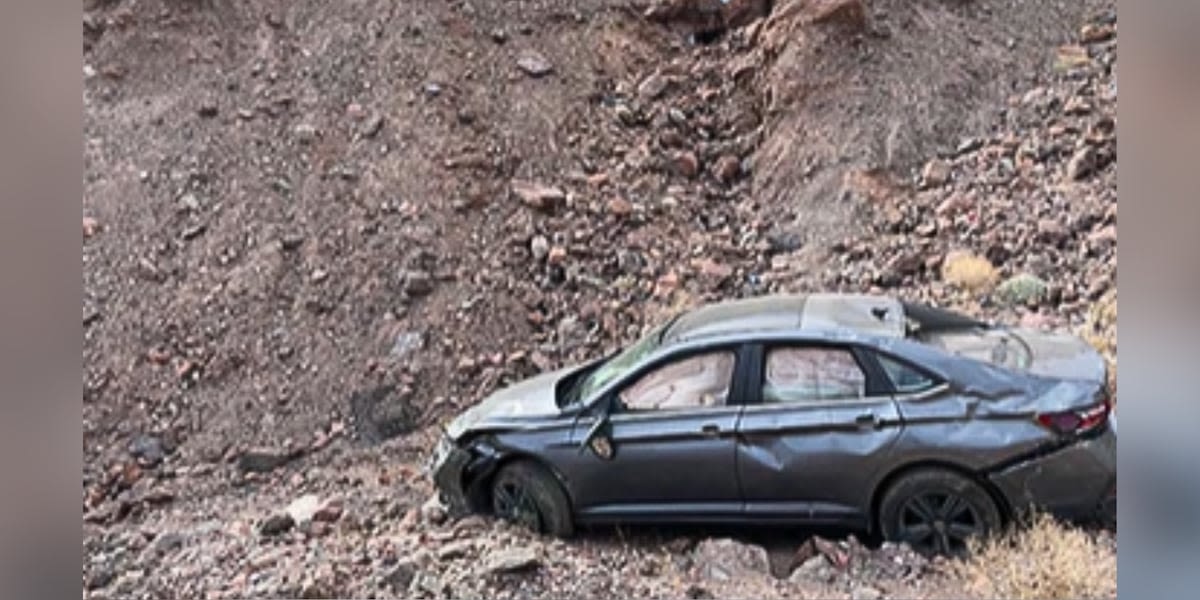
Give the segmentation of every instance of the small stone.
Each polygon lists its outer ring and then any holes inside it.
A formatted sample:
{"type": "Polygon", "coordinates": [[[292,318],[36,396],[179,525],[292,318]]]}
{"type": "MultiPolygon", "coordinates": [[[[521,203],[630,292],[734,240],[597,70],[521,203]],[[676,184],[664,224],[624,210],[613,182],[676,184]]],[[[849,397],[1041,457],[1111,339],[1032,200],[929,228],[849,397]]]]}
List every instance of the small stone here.
{"type": "Polygon", "coordinates": [[[312,520],[316,522],[327,523],[332,523],[338,521],[341,517],[344,511],[344,506],[341,500],[333,499],[326,502],[312,514],[312,520]]]}
{"type": "Polygon", "coordinates": [[[694,152],[688,151],[680,151],[672,154],[670,161],[671,168],[674,173],[683,177],[690,178],[694,178],[699,172],[700,167],[699,160],[694,152]]]}
{"type": "Polygon", "coordinates": [[[736,156],[730,155],[723,155],[715,163],[712,170],[715,178],[725,184],[729,184],[736,180],[741,173],[741,162],[736,156]]]}
{"type": "Polygon", "coordinates": [[[403,273],[404,290],[408,295],[416,297],[431,294],[434,288],[432,275],[428,271],[420,270],[410,270],[403,273]]]}
{"type": "Polygon", "coordinates": [[[445,522],[448,517],[448,512],[445,506],[435,494],[428,499],[422,506],[420,510],[421,517],[427,522],[435,524],[441,524],[445,522]]]}
{"type": "Polygon", "coordinates": [[[367,120],[362,129],[362,135],[366,138],[374,138],[382,130],[384,123],[383,115],[376,114],[367,120]]]}
{"type": "Polygon", "coordinates": [[[109,586],[116,578],[116,571],[110,567],[106,566],[102,566],[94,569],[90,572],[85,583],[85,588],[90,591],[100,589],[109,586]]]}
{"type": "Polygon", "coordinates": [[[321,506],[321,501],[319,497],[314,494],[307,494],[296,499],[289,504],[285,509],[286,514],[291,517],[294,523],[302,526],[313,520],[313,516],[321,506]]]}
{"type": "Polygon", "coordinates": [[[1087,66],[1091,61],[1086,48],[1076,45],[1068,45],[1058,48],[1056,55],[1055,68],[1061,71],[1069,71],[1076,68],[1087,66]]]}
{"type": "Polygon", "coordinates": [[[440,560],[451,560],[464,557],[475,547],[475,541],[470,539],[450,543],[444,546],[437,551],[437,558],[440,560]]]}
{"type": "Polygon", "coordinates": [[[217,116],[220,111],[216,102],[212,100],[203,100],[197,110],[197,114],[201,117],[206,118],[213,118],[217,116]]]}
{"type": "Polygon", "coordinates": [[[1048,286],[1046,282],[1037,276],[1027,273],[1021,273],[1005,281],[998,286],[995,293],[996,300],[1008,305],[1026,305],[1038,302],[1045,298],[1048,286]]]}
{"type": "Polygon", "coordinates": [[[539,210],[547,211],[555,209],[565,201],[566,195],[564,191],[556,187],[520,180],[515,180],[511,182],[511,191],[526,205],[539,210]]]}
{"type": "Polygon", "coordinates": [[[1095,150],[1089,145],[1081,148],[1072,156],[1067,165],[1066,170],[1066,175],[1069,180],[1078,181],[1085,179],[1093,173],[1097,167],[1097,158],[1095,150]]]}
{"type": "Polygon", "coordinates": [[[285,513],[273,515],[262,521],[259,526],[259,533],[264,536],[275,536],[283,534],[292,529],[295,525],[293,518],[285,513]]]}
{"type": "Polygon", "coordinates": [[[155,436],[147,435],[142,434],[136,437],[130,442],[129,449],[130,454],[137,460],[141,466],[148,468],[152,468],[158,465],[163,459],[165,455],[165,451],[161,439],[155,436]]]}
{"type": "Polygon", "coordinates": [[[567,249],[561,246],[553,246],[548,253],[547,259],[550,264],[561,264],[566,261],[568,254],[567,249]]]}
{"type": "Polygon", "coordinates": [[[920,187],[926,189],[939,187],[948,182],[951,175],[951,166],[947,161],[940,159],[934,159],[927,162],[924,166],[921,173],[920,187]]]}
{"type": "Polygon", "coordinates": [[[1116,33],[1115,28],[1110,25],[1093,23],[1085,25],[1081,28],[1079,38],[1082,43],[1087,44],[1092,44],[1104,42],[1113,38],[1116,33]]]}
{"type": "Polygon", "coordinates": [[[540,53],[529,51],[521,56],[517,62],[518,67],[529,76],[535,78],[540,78],[550,74],[553,70],[553,65],[540,53]]]}
{"type": "Polygon", "coordinates": [[[238,469],[244,472],[267,473],[285,464],[294,458],[293,454],[286,451],[270,448],[254,448],[242,452],[238,458],[238,469]]]}
{"type": "Polygon", "coordinates": [[[607,206],[609,214],[619,217],[626,217],[633,213],[634,207],[629,201],[622,197],[615,197],[610,199],[607,206]]]}
{"type": "Polygon", "coordinates": [[[295,126],[293,132],[299,142],[306,145],[313,143],[318,138],[318,132],[317,127],[309,123],[302,123],[295,126]]]}
{"type": "Polygon", "coordinates": [[[851,600],[879,600],[885,597],[884,593],[880,590],[871,586],[865,585],[856,585],[850,591],[851,600]]]}
{"type": "Polygon", "coordinates": [[[388,575],[383,578],[383,583],[394,591],[399,592],[407,591],[417,572],[417,567],[412,562],[406,561],[398,564],[388,575]]]}
{"type": "Polygon", "coordinates": [[[505,44],[508,40],[508,35],[506,31],[498,28],[494,29],[490,32],[490,37],[493,42],[497,44],[505,44]]]}
{"type": "Polygon", "coordinates": [[[535,551],[529,548],[510,548],[492,552],[483,559],[481,569],[484,574],[488,575],[504,573],[512,573],[534,569],[539,566],[540,561],[535,551]]]}
{"type": "Polygon", "coordinates": [[[671,81],[658,72],[647,77],[638,85],[637,92],[639,97],[643,100],[648,101],[656,99],[664,93],[671,81]]]}
{"type": "Polygon", "coordinates": [[[1038,238],[1042,241],[1054,245],[1060,244],[1068,239],[1070,233],[1066,227],[1054,219],[1047,218],[1038,220],[1037,227],[1038,238]]]}
{"type": "Polygon", "coordinates": [[[542,235],[535,235],[530,242],[530,248],[531,254],[535,260],[540,261],[545,258],[546,258],[550,250],[550,244],[548,239],[542,235]]]}
{"type": "Polygon", "coordinates": [[[973,203],[968,197],[960,194],[954,194],[942,201],[936,209],[937,216],[952,217],[959,213],[965,212],[971,208],[973,203]]]}
{"type": "Polygon", "coordinates": [[[100,230],[100,225],[97,219],[90,217],[83,217],[82,222],[82,234],[85,239],[95,236],[100,230]]]}

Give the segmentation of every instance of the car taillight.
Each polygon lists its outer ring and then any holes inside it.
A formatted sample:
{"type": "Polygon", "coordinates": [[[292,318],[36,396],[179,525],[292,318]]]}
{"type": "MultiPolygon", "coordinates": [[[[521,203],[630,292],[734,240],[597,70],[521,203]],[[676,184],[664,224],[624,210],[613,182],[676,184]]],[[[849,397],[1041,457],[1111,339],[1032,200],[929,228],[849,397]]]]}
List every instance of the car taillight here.
{"type": "Polygon", "coordinates": [[[1087,408],[1049,413],[1038,413],[1037,420],[1040,424],[1060,434],[1081,434],[1101,426],[1106,421],[1109,411],[1109,403],[1105,401],[1087,408]]]}

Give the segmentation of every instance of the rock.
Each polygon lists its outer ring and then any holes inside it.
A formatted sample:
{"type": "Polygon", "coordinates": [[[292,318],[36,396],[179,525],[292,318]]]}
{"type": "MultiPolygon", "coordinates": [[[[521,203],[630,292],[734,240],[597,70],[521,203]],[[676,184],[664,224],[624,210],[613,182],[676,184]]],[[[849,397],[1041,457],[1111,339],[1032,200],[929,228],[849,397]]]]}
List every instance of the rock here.
{"type": "Polygon", "coordinates": [[[1068,162],[1066,169],[1066,177],[1072,181],[1079,181],[1084,179],[1091,175],[1097,167],[1098,158],[1093,147],[1088,145],[1077,150],[1068,162]]]}
{"type": "Polygon", "coordinates": [[[519,572],[534,569],[540,565],[540,561],[536,552],[530,548],[508,548],[491,552],[481,561],[481,574],[488,575],[519,572]]]}
{"type": "Polygon", "coordinates": [[[295,453],[279,449],[260,447],[247,450],[238,455],[237,467],[244,472],[268,473],[292,460],[296,457],[295,453]]]}
{"type": "Polygon", "coordinates": [[[954,194],[941,202],[936,209],[936,215],[944,217],[951,217],[968,210],[973,206],[973,202],[967,196],[959,194],[954,194]]]}
{"type": "Polygon", "coordinates": [[[1038,239],[1052,245],[1059,245],[1068,239],[1070,235],[1069,230],[1055,219],[1040,219],[1037,224],[1037,231],[1038,239]]]}
{"type": "Polygon", "coordinates": [[[680,151],[672,154],[670,158],[671,171],[680,176],[687,178],[694,178],[699,172],[700,167],[699,160],[694,152],[688,151],[680,151]]]}
{"type": "Polygon", "coordinates": [[[155,436],[142,434],[135,437],[130,443],[128,448],[129,452],[138,462],[143,467],[148,468],[152,468],[158,465],[163,459],[165,455],[165,451],[161,439],[155,436]]]}
{"type": "Polygon", "coordinates": [[[555,246],[550,249],[547,257],[547,261],[549,264],[556,265],[564,263],[567,259],[568,253],[567,249],[561,246],[555,246]]]}
{"type": "Polygon", "coordinates": [[[813,581],[827,580],[831,572],[830,564],[826,558],[821,554],[817,554],[802,561],[800,565],[788,576],[788,581],[792,583],[801,583],[813,581]]]}
{"type": "Polygon", "coordinates": [[[927,162],[922,169],[920,181],[920,187],[926,189],[939,187],[948,182],[951,175],[951,166],[947,161],[940,159],[934,159],[927,162]]]}
{"type": "Polygon", "coordinates": [[[1116,32],[1114,27],[1106,24],[1092,23],[1083,26],[1080,31],[1079,38],[1082,43],[1087,44],[1094,44],[1108,41],[1114,37],[1116,32]]]}
{"type": "Polygon", "coordinates": [[[423,520],[430,523],[437,524],[441,524],[445,522],[448,517],[448,513],[447,509],[440,499],[437,494],[434,494],[421,506],[420,513],[423,520]]]}
{"type": "Polygon", "coordinates": [[[82,217],[82,234],[85,239],[93,237],[100,231],[100,225],[97,219],[90,217],[82,217]]]}
{"type": "Polygon", "coordinates": [[[1046,295],[1048,284],[1037,276],[1027,273],[1021,273],[1010,278],[999,285],[995,292],[995,296],[1000,302],[1010,305],[1026,305],[1042,300],[1046,295]]]}
{"type": "Polygon", "coordinates": [[[394,591],[399,592],[407,591],[418,570],[417,566],[413,562],[405,561],[396,565],[383,579],[383,583],[394,591]]]}
{"type": "Polygon", "coordinates": [[[558,188],[522,180],[512,180],[511,185],[511,190],[515,196],[528,206],[539,210],[548,211],[555,209],[565,201],[566,195],[564,191],[558,188]]]}
{"type": "Polygon", "coordinates": [[[729,538],[707,539],[701,542],[693,552],[693,560],[697,570],[705,578],[723,581],[738,579],[755,574],[766,574],[770,572],[770,562],[768,552],[760,546],[741,543],[729,538]]]}
{"type": "Polygon", "coordinates": [[[645,101],[655,100],[665,92],[671,81],[660,73],[654,73],[646,78],[638,85],[637,92],[638,96],[645,101]]]}
{"type": "Polygon", "coordinates": [[[106,587],[112,583],[116,578],[117,573],[112,567],[106,566],[102,566],[93,569],[89,574],[84,584],[85,588],[90,591],[97,590],[106,587]]]}
{"type": "Polygon", "coordinates": [[[947,255],[942,262],[942,279],[947,283],[974,292],[982,291],[994,285],[998,272],[988,259],[965,251],[955,251],[947,255]]]}
{"type": "Polygon", "coordinates": [[[289,531],[295,526],[295,522],[290,514],[284,513],[280,513],[271,516],[263,520],[259,525],[259,533],[264,536],[275,536],[280,535],[289,531]]]}
{"type": "Polygon", "coordinates": [[[182,534],[175,532],[168,532],[157,536],[154,540],[151,550],[156,556],[163,556],[171,553],[183,547],[186,542],[186,538],[182,534]]]}
{"type": "Polygon", "coordinates": [[[409,270],[404,272],[403,277],[404,292],[410,296],[416,297],[425,296],[431,293],[434,289],[433,277],[428,271],[422,270],[409,270]]]}
{"type": "Polygon", "coordinates": [[[719,181],[725,184],[729,184],[735,181],[741,173],[741,161],[735,156],[726,154],[720,157],[713,166],[712,171],[714,177],[719,181]]]}
{"type": "Polygon", "coordinates": [[[851,600],[879,600],[885,597],[884,593],[880,590],[874,587],[867,585],[856,585],[851,588],[850,594],[851,600]]]}
{"type": "Polygon", "coordinates": [[[197,110],[198,115],[203,118],[213,118],[217,116],[219,112],[218,104],[213,100],[207,99],[202,101],[197,110]]]}
{"type": "Polygon", "coordinates": [[[544,77],[553,71],[553,65],[540,53],[533,51],[528,51],[518,58],[517,65],[524,72],[531,77],[536,78],[544,77]]]}
{"type": "Polygon", "coordinates": [[[506,43],[508,39],[508,35],[506,31],[502,29],[497,28],[492,30],[489,35],[492,41],[497,44],[502,44],[506,43]]]}
{"type": "Polygon", "coordinates": [[[862,0],[818,0],[810,3],[811,19],[812,23],[827,23],[843,25],[861,28],[866,25],[866,10],[862,0]]]}
{"type": "Polygon", "coordinates": [[[610,214],[619,217],[626,217],[633,213],[634,207],[629,201],[622,197],[617,196],[609,200],[607,207],[610,214]]]}
{"type": "Polygon", "coordinates": [[[309,145],[318,139],[318,132],[317,127],[309,123],[302,123],[295,126],[293,132],[297,140],[302,144],[309,145]]]}
{"type": "Polygon", "coordinates": [[[530,242],[530,250],[532,257],[539,262],[548,256],[550,249],[550,244],[548,239],[542,235],[535,235],[530,242]]]}
{"type": "Polygon", "coordinates": [[[439,549],[436,554],[439,560],[452,560],[466,556],[476,545],[475,540],[469,539],[465,540],[460,540],[446,545],[439,549]]]}
{"type": "Polygon", "coordinates": [[[321,500],[316,494],[306,494],[294,500],[285,508],[285,512],[290,516],[294,523],[299,526],[303,526],[312,521],[315,514],[321,506],[321,500]]]}
{"type": "Polygon", "coordinates": [[[365,122],[361,130],[362,136],[366,138],[374,138],[382,130],[384,123],[383,115],[375,114],[365,122]]]}
{"type": "Polygon", "coordinates": [[[1068,45],[1058,48],[1056,53],[1055,68],[1061,71],[1068,71],[1077,68],[1089,65],[1091,61],[1086,48],[1076,45],[1068,45]]]}

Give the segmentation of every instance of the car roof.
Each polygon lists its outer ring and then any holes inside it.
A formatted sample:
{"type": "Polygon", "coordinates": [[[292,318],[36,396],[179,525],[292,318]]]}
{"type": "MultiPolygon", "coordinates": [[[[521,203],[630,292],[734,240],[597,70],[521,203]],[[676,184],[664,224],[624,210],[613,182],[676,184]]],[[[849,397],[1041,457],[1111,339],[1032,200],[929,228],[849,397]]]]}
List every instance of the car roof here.
{"type": "Polygon", "coordinates": [[[903,338],[905,333],[904,306],[897,298],[879,295],[823,293],[781,294],[726,301],[704,306],[682,314],[669,323],[663,333],[662,344],[669,345],[711,337],[792,330],[803,331],[847,331],[887,338],[903,338]]]}

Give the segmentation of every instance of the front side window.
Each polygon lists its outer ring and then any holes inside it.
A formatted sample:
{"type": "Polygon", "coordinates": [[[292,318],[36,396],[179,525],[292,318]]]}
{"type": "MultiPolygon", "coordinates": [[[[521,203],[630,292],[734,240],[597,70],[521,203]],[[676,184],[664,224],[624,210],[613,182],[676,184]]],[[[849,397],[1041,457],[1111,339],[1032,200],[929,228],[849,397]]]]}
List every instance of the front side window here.
{"type": "Polygon", "coordinates": [[[626,410],[637,412],[723,406],[727,404],[734,370],[735,358],[733,352],[723,351],[696,355],[673,362],[647,373],[620,393],[620,400],[626,410]]]}
{"type": "Polygon", "coordinates": [[[797,402],[816,402],[834,400],[863,398],[866,394],[866,376],[852,353],[848,349],[827,347],[794,348],[782,347],[771,349],[767,354],[763,390],[763,402],[767,404],[797,402]]]}

